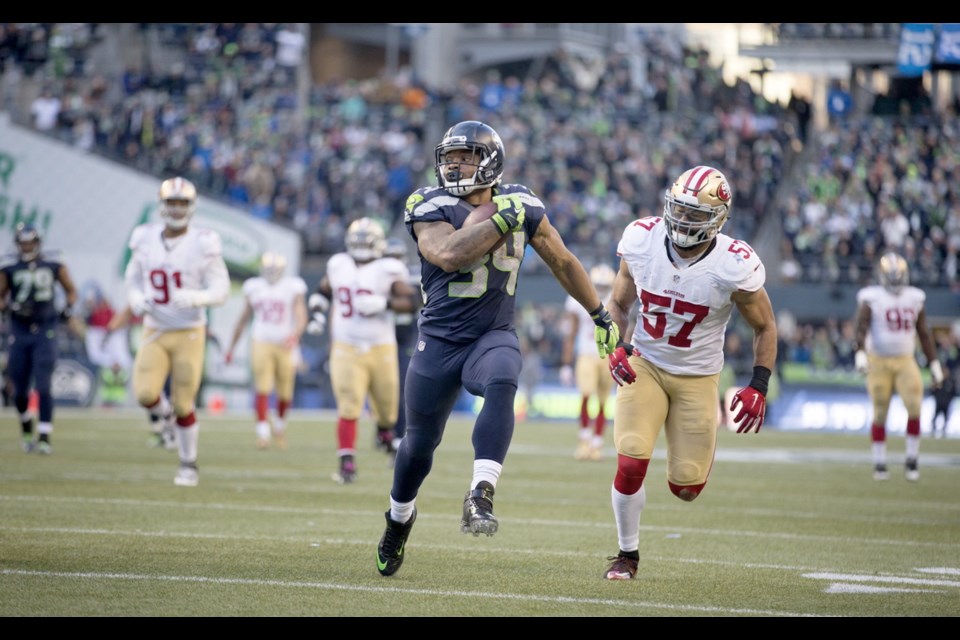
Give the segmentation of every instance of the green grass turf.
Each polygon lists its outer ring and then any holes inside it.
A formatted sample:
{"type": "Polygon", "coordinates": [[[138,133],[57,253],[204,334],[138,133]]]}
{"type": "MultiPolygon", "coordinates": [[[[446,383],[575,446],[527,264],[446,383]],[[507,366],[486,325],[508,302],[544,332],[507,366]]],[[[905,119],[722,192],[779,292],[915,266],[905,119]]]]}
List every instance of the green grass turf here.
{"type": "Polygon", "coordinates": [[[903,438],[889,439],[891,480],[872,481],[868,439],[861,435],[780,432],[766,427],[760,434],[721,433],[716,463],[705,492],[693,503],[680,502],[666,489],[663,435],[647,477],[647,505],[641,521],[641,563],[637,581],[609,582],[600,577],[618,543],[609,497],[615,465],[611,424],[603,462],[575,462],[576,424],[530,421],[519,423],[494,502],[501,530],[491,538],[462,535],[457,524],[472,468],[469,419],[453,418],[418,500],[419,516],[408,543],[405,564],[395,576],[383,579],[375,569],[374,550],[382,533],[392,474],[384,455],[373,448],[373,423],[361,419],[357,456],[359,475],[356,484],[341,486],[330,480],[335,467],[335,421],[330,413],[293,414],[287,451],[254,449],[253,418],[240,414],[217,417],[201,414],[199,487],[174,487],[177,453],[146,447],[148,423],[140,411],[60,409],[50,457],[20,452],[16,414],[3,412],[7,434],[0,447],[0,616],[23,616],[941,616],[960,616],[960,440],[923,440],[919,483],[907,483],[902,474],[903,438]]]}

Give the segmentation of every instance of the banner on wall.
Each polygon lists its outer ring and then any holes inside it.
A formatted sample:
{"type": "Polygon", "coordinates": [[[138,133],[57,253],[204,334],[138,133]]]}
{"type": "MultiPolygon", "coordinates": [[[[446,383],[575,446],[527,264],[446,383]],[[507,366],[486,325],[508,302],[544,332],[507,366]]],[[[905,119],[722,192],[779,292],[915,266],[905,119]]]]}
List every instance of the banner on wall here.
{"type": "Polygon", "coordinates": [[[936,36],[934,23],[903,23],[897,58],[899,74],[906,77],[919,77],[931,66],[936,36]]]}

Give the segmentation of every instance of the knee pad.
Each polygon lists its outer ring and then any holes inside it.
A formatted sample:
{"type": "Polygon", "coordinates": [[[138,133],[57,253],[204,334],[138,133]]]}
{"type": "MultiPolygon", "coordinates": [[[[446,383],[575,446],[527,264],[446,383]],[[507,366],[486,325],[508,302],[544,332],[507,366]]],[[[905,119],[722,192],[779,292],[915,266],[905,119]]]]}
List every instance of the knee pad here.
{"type": "Polygon", "coordinates": [[[683,501],[690,502],[696,499],[705,486],[706,482],[695,485],[682,486],[675,484],[672,482],[667,482],[671,492],[683,501]]]}
{"type": "Polygon", "coordinates": [[[618,454],[617,470],[614,481],[614,486],[617,491],[626,495],[631,495],[640,490],[646,474],[649,463],[649,459],[638,459],[618,454]]]}

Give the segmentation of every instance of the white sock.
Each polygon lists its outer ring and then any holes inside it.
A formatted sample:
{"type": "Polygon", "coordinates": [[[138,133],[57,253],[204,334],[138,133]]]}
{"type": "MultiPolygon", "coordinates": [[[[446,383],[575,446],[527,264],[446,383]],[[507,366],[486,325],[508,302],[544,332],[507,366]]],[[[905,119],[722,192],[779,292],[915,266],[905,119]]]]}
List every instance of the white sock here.
{"type": "Polygon", "coordinates": [[[919,452],[920,440],[918,436],[907,435],[905,439],[905,447],[906,457],[914,459],[918,457],[919,452]]]}
{"type": "Polygon", "coordinates": [[[270,426],[268,422],[264,421],[258,421],[255,429],[257,438],[261,440],[270,440],[270,426]]]}
{"type": "Polygon", "coordinates": [[[604,444],[604,437],[601,435],[593,435],[591,443],[594,448],[602,448],[604,444]]]}
{"type": "Polygon", "coordinates": [[[415,505],[415,499],[406,503],[402,503],[395,501],[391,496],[390,501],[390,517],[394,522],[405,523],[409,520],[413,513],[415,505]]]}
{"type": "Polygon", "coordinates": [[[474,461],[473,477],[471,484],[471,490],[476,488],[481,481],[488,481],[495,489],[502,470],[502,465],[490,459],[479,459],[474,461]]]}
{"type": "Polygon", "coordinates": [[[639,547],[639,539],[640,517],[646,501],[645,485],[641,485],[641,489],[632,495],[626,495],[619,492],[615,487],[611,485],[611,499],[617,527],[619,548],[623,551],[636,551],[639,547]]]}
{"type": "Polygon", "coordinates": [[[149,410],[151,414],[162,419],[169,417],[171,415],[172,409],[171,403],[165,394],[161,393],[159,402],[149,410]]]}
{"type": "Polygon", "coordinates": [[[277,417],[274,421],[274,432],[278,434],[284,434],[286,427],[286,422],[285,418],[281,418],[277,417]]]}
{"type": "Polygon", "coordinates": [[[185,427],[178,425],[176,431],[181,463],[190,464],[196,463],[198,452],[198,438],[199,434],[198,421],[189,427],[185,427]]]}
{"type": "Polygon", "coordinates": [[[588,441],[592,437],[593,433],[592,428],[586,427],[588,428],[581,428],[578,433],[580,441],[588,441]]]}
{"type": "Polygon", "coordinates": [[[874,464],[886,464],[887,460],[886,443],[885,441],[883,442],[872,442],[872,455],[874,464]]]}
{"type": "Polygon", "coordinates": [[[53,428],[52,423],[48,422],[39,422],[37,426],[37,430],[39,434],[52,434],[53,428]]]}

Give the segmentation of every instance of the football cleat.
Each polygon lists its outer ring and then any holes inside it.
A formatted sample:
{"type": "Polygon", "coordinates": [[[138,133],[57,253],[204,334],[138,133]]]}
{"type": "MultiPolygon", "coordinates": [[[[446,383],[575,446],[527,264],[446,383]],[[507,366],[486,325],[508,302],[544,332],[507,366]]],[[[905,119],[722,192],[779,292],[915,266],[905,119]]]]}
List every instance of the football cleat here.
{"type": "Polygon", "coordinates": [[[918,461],[916,458],[908,458],[905,462],[905,467],[904,471],[906,480],[908,481],[915,482],[919,480],[918,461]]]}
{"type": "Polygon", "coordinates": [[[462,533],[472,533],[476,537],[482,533],[488,536],[494,535],[498,529],[498,521],[493,512],[492,500],[495,492],[493,487],[489,482],[481,481],[476,488],[466,493],[460,525],[462,533]]]}
{"type": "Polygon", "coordinates": [[[194,487],[198,485],[199,479],[198,470],[195,463],[182,463],[174,479],[174,484],[177,486],[194,487]]]}
{"type": "Polygon", "coordinates": [[[612,562],[605,571],[604,576],[607,580],[627,580],[634,579],[638,569],[638,561],[639,560],[621,555],[606,558],[612,562]]]}
{"type": "Polygon", "coordinates": [[[404,558],[405,544],[417,516],[417,512],[415,508],[407,523],[399,523],[391,520],[389,509],[385,514],[387,524],[383,535],[378,545],[376,562],[379,573],[384,576],[393,575],[402,565],[404,558]]]}
{"type": "Polygon", "coordinates": [[[889,473],[886,464],[876,464],[874,468],[873,475],[873,479],[877,481],[884,481],[889,479],[889,473]]]}
{"type": "Polygon", "coordinates": [[[339,484],[348,484],[353,483],[356,479],[356,466],[352,455],[347,454],[340,457],[340,467],[339,472],[332,473],[332,479],[339,484]]]}

